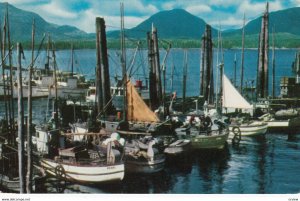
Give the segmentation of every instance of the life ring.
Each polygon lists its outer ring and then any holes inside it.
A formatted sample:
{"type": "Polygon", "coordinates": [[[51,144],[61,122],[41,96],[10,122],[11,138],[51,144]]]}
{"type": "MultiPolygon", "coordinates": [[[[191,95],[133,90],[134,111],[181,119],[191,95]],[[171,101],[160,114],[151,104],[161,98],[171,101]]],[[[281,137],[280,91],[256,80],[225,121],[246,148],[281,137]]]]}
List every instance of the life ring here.
{"type": "Polygon", "coordinates": [[[56,166],[55,169],[55,174],[58,179],[65,180],[66,179],[66,175],[64,167],[60,164],[56,166]]]}
{"type": "Polygon", "coordinates": [[[232,140],[232,143],[235,144],[239,144],[241,140],[241,132],[239,127],[235,126],[232,128],[232,134],[233,132],[234,136],[232,140]]]}

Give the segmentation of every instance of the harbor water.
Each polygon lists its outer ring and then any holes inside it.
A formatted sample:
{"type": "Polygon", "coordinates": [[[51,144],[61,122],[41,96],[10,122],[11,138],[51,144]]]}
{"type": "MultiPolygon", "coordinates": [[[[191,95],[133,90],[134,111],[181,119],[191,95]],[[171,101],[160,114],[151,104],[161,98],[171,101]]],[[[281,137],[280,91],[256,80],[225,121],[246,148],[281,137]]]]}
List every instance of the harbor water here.
{"type": "MultiPolygon", "coordinates": [[[[44,193],[174,193],[219,194],[223,193],[238,194],[242,193],[249,194],[265,193],[272,194],[289,194],[300,193],[300,182],[299,178],[300,172],[300,134],[268,133],[264,136],[257,138],[243,138],[239,146],[233,146],[229,140],[224,150],[214,151],[193,151],[181,157],[168,159],[164,170],[156,174],[148,175],[126,175],[123,181],[109,184],[93,185],[85,185],[60,182],[53,178],[47,178],[44,189],[44,193]]],[[[180,97],[182,90],[183,49],[172,49],[167,60],[166,66],[167,82],[166,92],[176,91],[180,97]],[[174,66],[173,87],[171,89],[171,71],[174,66]]],[[[199,95],[200,49],[188,49],[188,55],[187,96],[195,96],[199,95]]],[[[95,77],[96,54],[94,50],[75,50],[75,71],[80,72],[90,79],[95,77]]],[[[280,93],[279,85],[281,76],[292,76],[291,66],[297,50],[276,50],[276,96],[280,93]]],[[[240,85],[240,50],[224,50],[225,74],[233,80],[234,70],[234,57],[237,56],[237,79],[236,84],[240,85]]],[[[47,98],[33,100],[33,117],[36,124],[48,119],[51,112],[51,101],[49,104],[47,98]]],[[[257,59],[257,50],[245,50],[245,82],[248,81],[250,87],[251,81],[256,79],[257,59]]],[[[142,50],[138,55],[130,74],[136,79],[143,79],[148,75],[147,52],[142,50]]],[[[110,73],[112,84],[116,77],[120,78],[121,67],[118,56],[119,51],[110,49],[109,54],[110,73]]],[[[70,70],[70,51],[62,50],[56,53],[59,70],[70,70]]],[[[45,57],[42,52],[37,60],[36,66],[43,66],[45,57]]],[[[127,56],[128,68],[135,50],[127,50],[127,56]]],[[[4,116],[4,103],[0,101],[0,115],[4,116]]],[[[30,60],[23,60],[23,67],[28,67],[30,60]]],[[[25,51],[25,57],[30,59],[30,53],[25,51]]],[[[161,59],[166,53],[161,49],[161,59]]],[[[214,55],[214,67],[218,63],[214,55]]],[[[270,92],[271,90],[271,69],[270,74],[270,92]]],[[[214,70],[214,77],[217,77],[214,70]]],[[[25,110],[27,106],[25,101],[25,110]]]]}

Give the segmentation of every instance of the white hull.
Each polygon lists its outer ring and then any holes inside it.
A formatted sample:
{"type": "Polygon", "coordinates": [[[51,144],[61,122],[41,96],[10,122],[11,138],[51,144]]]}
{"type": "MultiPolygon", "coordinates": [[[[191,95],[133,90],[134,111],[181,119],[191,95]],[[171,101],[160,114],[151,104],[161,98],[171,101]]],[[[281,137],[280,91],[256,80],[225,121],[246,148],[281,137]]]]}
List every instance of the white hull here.
{"type": "Polygon", "coordinates": [[[172,155],[176,155],[181,154],[188,151],[191,147],[191,141],[189,140],[178,140],[176,141],[168,146],[168,147],[165,148],[164,153],[167,154],[172,155]]]}
{"type": "MultiPolygon", "coordinates": [[[[32,97],[35,98],[48,97],[49,93],[49,89],[47,87],[33,86],[32,87],[32,97]]],[[[28,86],[23,86],[23,98],[27,98],[28,96],[28,86]]],[[[14,86],[13,91],[13,98],[18,98],[18,90],[16,86],[14,86]]],[[[0,89],[0,97],[4,97],[4,93],[3,86],[1,86],[0,89]]],[[[10,88],[9,91],[6,92],[6,95],[10,94],[10,88]]]]}
{"type": "Polygon", "coordinates": [[[288,128],[289,126],[289,120],[270,120],[265,122],[267,123],[269,128],[288,128]]]}
{"type": "MultiPolygon", "coordinates": [[[[65,87],[58,87],[57,90],[57,96],[60,98],[64,98],[66,99],[72,97],[74,98],[85,97],[86,93],[88,89],[73,88],[65,87]]],[[[51,88],[50,93],[50,97],[55,97],[55,88],[51,88]]]]}
{"type": "MultiPolygon", "coordinates": [[[[249,136],[262,135],[266,133],[268,128],[268,124],[267,123],[259,122],[254,122],[250,124],[242,124],[239,126],[238,126],[241,132],[241,136],[249,136]]],[[[230,125],[229,127],[230,131],[230,135],[232,136],[234,135],[233,131],[234,125],[230,125]]]]}
{"type": "Polygon", "coordinates": [[[124,164],[110,165],[101,165],[101,166],[96,164],[90,165],[85,165],[69,164],[59,163],[52,160],[46,159],[42,159],[41,162],[42,167],[50,174],[54,176],[58,176],[55,170],[60,164],[63,167],[64,171],[64,179],[71,181],[73,181],[85,183],[95,183],[115,181],[119,181],[123,179],[124,177],[124,164]]]}
{"type": "Polygon", "coordinates": [[[125,171],[129,173],[142,173],[149,174],[158,172],[164,169],[165,161],[165,157],[163,156],[161,156],[156,159],[152,161],[151,160],[143,161],[128,159],[130,160],[125,160],[125,171]]]}

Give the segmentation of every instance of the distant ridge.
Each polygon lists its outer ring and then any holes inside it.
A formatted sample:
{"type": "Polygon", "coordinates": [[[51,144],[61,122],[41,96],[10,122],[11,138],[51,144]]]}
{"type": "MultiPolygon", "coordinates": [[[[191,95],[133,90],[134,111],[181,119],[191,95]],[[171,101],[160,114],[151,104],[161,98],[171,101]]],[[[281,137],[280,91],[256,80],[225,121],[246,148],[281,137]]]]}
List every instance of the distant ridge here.
{"type": "MultiPolygon", "coordinates": [[[[157,28],[159,37],[161,38],[178,39],[200,39],[205,29],[206,22],[200,18],[197,17],[182,9],[174,9],[167,11],[162,11],[155,14],[135,27],[131,29],[126,30],[126,36],[130,38],[137,38],[142,39],[140,38],[146,39],[146,31],[151,31],[152,23],[157,28]]],[[[119,37],[119,31],[108,32],[108,37],[115,38],[119,37]]],[[[213,28],[212,31],[213,36],[217,36],[217,31],[213,28]]]]}
{"type": "MultiPolygon", "coordinates": [[[[45,33],[50,33],[51,37],[56,40],[64,40],[73,39],[84,38],[88,36],[88,34],[81,30],[73,26],[64,25],[60,26],[55,24],[49,23],[37,14],[32,12],[25,11],[17,8],[9,4],[8,5],[9,19],[10,25],[11,39],[14,41],[31,41],[31,30],[33,17],[35,19],[36,27],[36,38],[41,39],[45,33]]],[[[7,3],[0,3],[0,16],[1,28],[3,27],[4,17],[6,10],[7,3]]]]}

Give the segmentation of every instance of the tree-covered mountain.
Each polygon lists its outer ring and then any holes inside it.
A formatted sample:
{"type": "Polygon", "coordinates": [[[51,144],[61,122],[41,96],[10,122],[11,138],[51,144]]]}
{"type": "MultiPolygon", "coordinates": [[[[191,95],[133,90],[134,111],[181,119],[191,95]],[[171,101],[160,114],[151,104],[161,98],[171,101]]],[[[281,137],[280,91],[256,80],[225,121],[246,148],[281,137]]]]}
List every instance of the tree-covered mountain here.
{"type": "MultiPolygon", "coordinates": [[[[283,10],[272,12],[270,12],[269,17],[269,31],[271,34],[273,27],[275,33],[287,33],[292,35],[296,35],[300,36],[300,7],[294,7],[296,8],[291,8],[283,10]]],[[[262,16],[248,22],[245,27],[245,34],[248,35],[257,34],[260,32],[261,26],[262,16]]],[[[237,35],[242,33],[242,29],[235,29],[237,30],[225,31],[227,32],[222,35],[226,36],[230,36],[237,35]]]]}
{"type": "Polygon", "coordinates": [[[73,39],[84,38],[88,35],[84,32],[75,27],[66,25],[60,26],[55,24],[49,23],[37,14],[32,12],[25,11],[17,8],[9,4],[5,3],[0,3],[0,11],[1,27],[3,28],[4,21],[4,17],[6,12],[7,5],[8,5],[9,21],[11,37],[12,41],[30,41],[31,37],[32,25],[33,19],[35,19],[36,29],[36,38],[41,39],[45,33],[50,33],[51,37],[57,40],[66,40],[73,39]]]}
{"type": "MultiPolygon", "coordinates": [[[[182,9],[174,9],[167,11],[162,11],[155,14],[135,27],[131,29],[127,29],[125,32],[126,36],[130,38],[139,38],[141,39],[146,38],[146,32],[151,31],[152,23],[156,27],[158,31],[158,35],[160,38],[177,39],[200,39],[205,29],[206,22],[200,18],[193,15],[186,11],[182,9]]],[[[115,38],[119,37],[119,31],[108,32],[108,37],[115,38]]],[[[213,28],[212,31],[213,36],[217,36],[217,31],[213,28]]]]}

